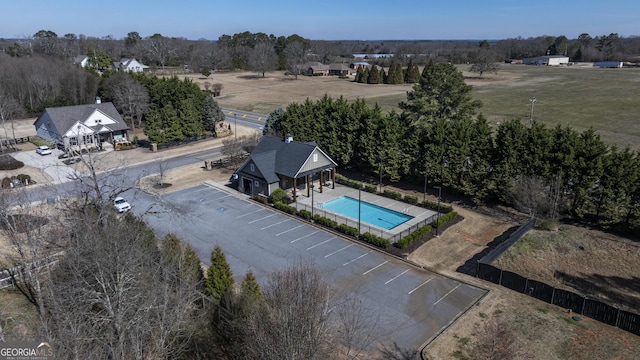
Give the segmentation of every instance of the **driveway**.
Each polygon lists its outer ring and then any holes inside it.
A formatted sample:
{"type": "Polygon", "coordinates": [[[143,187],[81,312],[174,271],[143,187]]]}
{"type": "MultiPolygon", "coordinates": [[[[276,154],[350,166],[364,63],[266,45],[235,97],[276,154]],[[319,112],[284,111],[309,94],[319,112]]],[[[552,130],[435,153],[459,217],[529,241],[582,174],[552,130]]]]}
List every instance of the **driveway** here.
{"type": "Polygon", "coordinates": [[[68,181],[74,173],[73,168],[64,164],[64,163],[57,157],[64,153],[58,149],[52,149],[52,154],[48,155],[39,155],[35,150],[18,152],[12,155],[15,159],[35,168],[40,169],[52,178],[54,183],[60,183],[68,181]]]}
{"type": "Polygon", "coordinates": [[[274,211],[220,188],[207,185],[199,185],[157,198],[149,195],[138,196],[133,211],[140,214],[155,202],[157,213],[145,215],[145,220],[161,235],[170,231],[192,245],[204,263],[208,265],[211,251],[217,243],[223,249],[237,282],[241,281],[247,271],[251,270],[262,285],[267,281],[269,273],[302,261],[314,263],[324,274],[332,289],[334,304],[338,304],[349,298],[358,300],[366,313],[369,329],[375,336],[377,342],[388,345],[396,341],[401,347],[419,348],[456,319],[485,294],[486,290],[424,270],[388,255],[325,231],[310,224],[274,211]]]}

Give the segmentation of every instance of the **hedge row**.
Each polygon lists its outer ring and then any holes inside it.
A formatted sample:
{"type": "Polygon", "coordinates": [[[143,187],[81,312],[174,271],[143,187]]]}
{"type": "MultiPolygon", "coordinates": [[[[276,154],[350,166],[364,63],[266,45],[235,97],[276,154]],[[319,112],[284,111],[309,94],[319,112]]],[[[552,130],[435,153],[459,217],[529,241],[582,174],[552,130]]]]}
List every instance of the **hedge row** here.
{"type": "Polygon", "coordinates": [[[358,189],[362,189],[366,192],[371,193],[376,193],[378,188],[374,185],[367,184],[357,181],[350,179],[340,175],[336,175],[336,183],[358,189]]]}
{"type": "MultiPolygon", "coordinates": [[[[403,195],[402,193],[390,190],[384,190],[380,195],[396,200],[405,202],[411,205],[414,205],[436,211],[438,210],[438,202],[426,200],[419,202],[417,197],[412,195],[403,195]]],[[[340,175],[336,175],[336,182],[343,185],[358,189],[364,187],[364,191],[371,193],[377,193],[377,188],[376,186],[349,179],[340,175]]],[[[451,206],[440,203],[440,213],[449,213],[454,210],[451,206]]]]}
{"type": "Polygon", "coordinates": [[[409,246],[417,240],[421,239],[423,237],[428,234],[432,231],[432,225],[425,225],[407,236],[399,240],[395,245],[397,248],[403,249],[409,246]]]}
{"type": "Polygon", "coordinates": [[[362,235],[362,240],[363,240],[368,243],[385,249],[389,248],[391,245],[389,240],[373,234],[367,232],[362,235]]]}
{"type": "Polygon", "coordinates": [[[452,211],[450,212],[445,214],[441,216],[432,222],[431,225],[435,227],[440,227],[449,222],[453,220],[457,215],[456,211],[452,211]]]}

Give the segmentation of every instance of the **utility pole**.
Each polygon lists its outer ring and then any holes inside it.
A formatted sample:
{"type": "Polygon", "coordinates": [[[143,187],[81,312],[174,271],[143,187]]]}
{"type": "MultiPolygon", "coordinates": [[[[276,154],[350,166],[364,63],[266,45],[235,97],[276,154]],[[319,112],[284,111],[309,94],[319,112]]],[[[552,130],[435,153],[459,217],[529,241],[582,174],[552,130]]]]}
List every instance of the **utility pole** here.
{"type": "Polygon", "coordinates": [[[534,104],[537,98],[533,97],[529,100],[531,103],[530,120],[530,128],[532,128],[533,120],[533,116],[534,104]]]}

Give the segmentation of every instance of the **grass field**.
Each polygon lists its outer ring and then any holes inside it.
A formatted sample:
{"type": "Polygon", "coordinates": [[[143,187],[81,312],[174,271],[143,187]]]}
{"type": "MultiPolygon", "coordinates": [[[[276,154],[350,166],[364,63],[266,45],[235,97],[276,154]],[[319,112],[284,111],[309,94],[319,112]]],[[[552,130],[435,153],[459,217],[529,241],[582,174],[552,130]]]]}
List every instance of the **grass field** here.
{"type": "MultiPolygon", "coordinates": [[[[477,74],[468,72],[469,65],[458,65],[465,76],[467,83],[473,86],[472,96],[483,103],[482,113],[494,124],[510,119],[520,119],[528,125],[531,114],[531,98],[536,97],[533,109],[533,119],[554,127],[557,123],[581,131],[593,127],[605,142],[623,147],[628,145],[635,150],[640,149],[640,103],[637,99],[637,89],[640,84],[640,68],[604,69],[594,68],[589,64],[560,67],[514,65],[500,65],[498,74],[486,74],[480,79],[477,74]]],[[[249,73],[215,73],[211,79],[203,79],[197,75],[189,76],[196,81],[202,83],[206,81],[223,84],[222,96],[217,99],[221,106],[254,111],[267,114],[279,107],[285,108],[292,102],[302,102],[307,99],[316,100],[326,94],[336,98],[342,96],[349,100],[363,98],[371,105],[378,103],[384,112],[398,110],[398,103],[406,99],[406,92],[411,90],[412,85],[374,85],[358,84],[348,79],[339,79],[335,77],[312,77],[300,76],[297,81],[278,72],[268,73],[265,78],[259,78],[249,73]]]]}
{"type": "MultiPolygon", "coordinates": [[[[546,124],[550,127],[560,124],[581,131],[592,127],[598,131],[604,141],[624,147],[628,145],[634,149],[640,148],[640,102],[637,95],[637,89],[640,84],[640,68],[600,69],[582,65],[559,67],[508,65],[502,65],[497,75],[491,74],[485,75],[486,79],[467,79],[474,87],[473,96],[483,102],[483,112],[492,123],[518,118],[528,123],[531,113],[531,98],[536,98],[533,108],[533,119],[546,124]]],[[[468,77],[474,74],[465,73],[468,77]]]]}

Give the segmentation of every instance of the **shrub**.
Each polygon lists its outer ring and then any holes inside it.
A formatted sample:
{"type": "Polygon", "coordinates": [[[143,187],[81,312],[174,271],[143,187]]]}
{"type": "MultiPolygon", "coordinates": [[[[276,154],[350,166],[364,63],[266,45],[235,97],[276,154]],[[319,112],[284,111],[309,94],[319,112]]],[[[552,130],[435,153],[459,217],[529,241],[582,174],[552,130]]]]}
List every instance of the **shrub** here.
{"type": "Polygon", "coordinates": [[[18,169],[24,166],[24,163],[20,161],[16,160],[16,159],[9,155],[0,155],[0,170],[13,170],[18,169]]]}
{"type": "Polygon", "coordinates": [[[271,200],[273,203],[282,202],[287,196],[287,194],[283,189],[279,188],[275,190],[274,190],[271,195],[271,200]]]}
{"type": "Polygon", "coordinates": [[[292,206],[285,204],[281,202],[275,202],[274,205],[275,208],[279,210],[289,214],[294,215],[296,214],[296,208],[292,206]]]}
{"type": "MultiPolygon", "coordinates": [[[[425,200],[421,202],[421,207],[422,207],[436,211],[438,210],[438,202],[436,202],[428,200],[425,200]]],[[[451,206],[440,203],[440,212],[443,213],[448,213],[454,210],[451,206]]]]}
{"type": "Polygon", "coordinates": [[[403,196],[401,193],[389,190],[383,190],[385,191],[381,194],[384,196],[395,200],[402,200],[403,196]]]}
{"type": "Polygon", "coordinates": [[[365,184],[364,189],[364,191],[371,193],[376,193],[377,191],[377,186],[369,184],[365,184]]]}
{"type": "Polygon", "coordinates": [[[1,182],[2,188],[10,188],[11,186],[11,179],[8,177],[6,177],[2,179],[2,184],[1,182]]]}
{"type": "Polygon", "coordinates": [[[362,239],[366,242],[375,246],[377,246],[386,249],[390,247],[390,241],[388,240],[373,234],[367,232],[362,235],[362,239]]]}
{"type": "Polygon", "coordinates": [[[303,209],[302,209],[298,211],[298,215],[306,220],[310,220],[312,215],[311,212],[303,209]]]}
{"type": "Polygon", "coordinates": [[[26,184],[31,180],[30,175],[26,174],[18,174],[16,177],[21,183],[26,184]]]}
{"type": "Polygon", "coordinates": [[[442,215],[431,223],[432,226],[436,227],[440,227],[445,224],[453,220],[457,215],[456,211],[452,211],[443,215],[442,215]]]}
{"type": "Polygon", "coordinates": [[[340,224],[337,228],[338,231],[346,235],[353,236],[358,236],[358,229],[347,225],[345,224],[340,224]]]}
{"type": "Polygon", "coordinates": [[[336,229],[338,225],[335,221],[325,217],[318,215],[320,214],[315,214],[314,219],[315,222],[320,225],[328,227],[332,229],[336,229]]]}
{"type": "Polygon", "coordinates": [[[418,198],[415,196],[409,195],[405,195],[403,199],[403,201],[407,203],[412,205],[416,205],[418,201],[418,198]]]}
{"type": "Polygon", "coordinates": [[[403,249],[411,245],[417,240],[421,239],[432,231],[431,225],[425,225],[407,236],[399,240],[395,245],[397,248],[403,249]]]}

